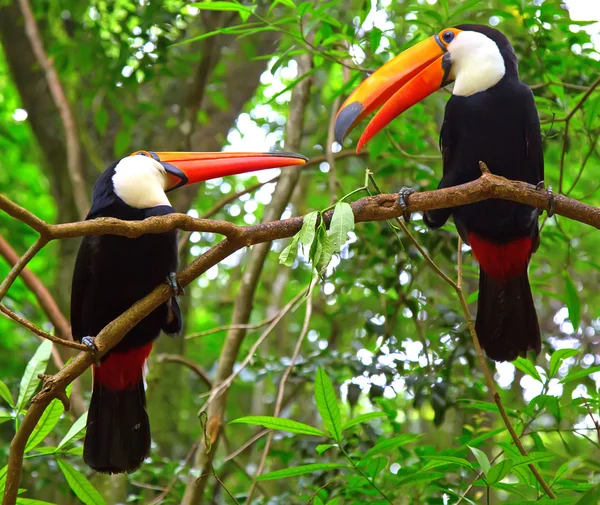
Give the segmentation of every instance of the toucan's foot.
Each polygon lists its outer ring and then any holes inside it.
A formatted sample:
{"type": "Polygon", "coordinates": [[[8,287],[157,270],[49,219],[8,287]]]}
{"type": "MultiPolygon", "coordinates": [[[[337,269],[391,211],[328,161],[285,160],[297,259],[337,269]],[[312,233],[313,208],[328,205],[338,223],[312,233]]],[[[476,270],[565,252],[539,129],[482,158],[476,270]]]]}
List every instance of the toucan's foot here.
{"type": "MultiPolygon", "coordinates": [[[[548,198],[548,207],[546,210],[548,217],[552,217],[555,213],[556,200],[551,186],[549,186],[546,191],[548,198]]],[[[545,190],[545,185],[543,181],[541,181],[536,185],[536,189],[541,190],[545,190]]]]}
{"type": "Polygon", "coordinates": [[[415,193],[414,189],[406,187],[402,187],[398,192],[399,196],[398,201],[403,211],[403,217],[407,224],[410,220],[411,214],[408,210],[408,199],[411,194],[415,193]]]}
{"type": "MultiPolygon", "coordinates": [[[[91,336],[86,336],[82,338],[81,342],[90,349],[91,353],[95,354],[99,351],[95,343],[95,338],[91,336]]],[[[96,366],[100,366],[100,362],[98,359],[94,362],[96,366]]]]}
{"type": "Polygon", "coordinates": [[[178,281],[177,281],[175,272],[170,272],[167,276],[167,282],[172,289],[175,296],[180,296],[184,294],[184,289],[178,281]]]}

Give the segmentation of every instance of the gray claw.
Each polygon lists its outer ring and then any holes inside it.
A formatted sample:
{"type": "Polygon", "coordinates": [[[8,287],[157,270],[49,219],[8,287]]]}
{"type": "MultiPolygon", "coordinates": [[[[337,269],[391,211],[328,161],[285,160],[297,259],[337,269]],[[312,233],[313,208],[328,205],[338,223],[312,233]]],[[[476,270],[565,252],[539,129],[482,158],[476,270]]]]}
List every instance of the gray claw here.
{"type": "Polygon", "coordinates": [[[399,196],[398,200],[401,207],[403,211],[403,218],[407,224],[410,220],[411,214],[408,210],[408,199],[411,194],[415,193],[414,189],[406,187],[402,187],[398,192],[399,196]]]}
{"type": "Polygon", "coordinates": [[[180,296],[184,294],[184,289],[178,281],[177,281],[175,272],[170,272],[167,276],[167,282],[172,289],[174,293],[175,296],[180,296]]]}
{"type": "MultiPolygon", "coordinates": [[[[551,217],[555,214],[555,210],[556,202],[554,196],[551,185],[546,190],[548,198],[548,209],[546,209],[547,217],[551,217]]],[[[544,190],[545,186],[543,181],[541,181],[536,185],[536,189],[540,190],[544,190]]]]}
{"type": "MultiPolygon", "coordinates": [[[[92,336],[84,336],[81,341],[84,345],[88,347],[93,354],[95,354],[99,351],[92,336]]],[[[94,362],[96,366],[100,366],[100,362],[98,359],[94,362]]]]}

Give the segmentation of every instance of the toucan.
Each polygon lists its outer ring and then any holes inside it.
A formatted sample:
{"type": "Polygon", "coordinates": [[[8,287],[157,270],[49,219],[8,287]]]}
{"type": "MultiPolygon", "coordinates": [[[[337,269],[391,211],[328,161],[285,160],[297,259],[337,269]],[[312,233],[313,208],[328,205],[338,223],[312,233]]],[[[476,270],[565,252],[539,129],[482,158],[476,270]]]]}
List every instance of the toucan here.
{"type": "MultiPolygon", "coordinates": [[[[404,51],[378,69],[354,90],[339,110],[335,120],[335,133],[339,143],[366,116],[379,109],[364,131],[358,143],[357,152],[378,132],[396,117],[435,91],[453,82],[452,97],[447,101],[440,137],[440,145],[443,161],[443,176],[437,188],[445,188],[473,181],[481,176],[480,162],[485,162],[492,173],[514,180],[524,181],[543,188],[544,162],[539,120],[532,91],[519,80],[517,58],[507,37],[496,29],[484,25],[464,24],[446,29],[404,51]]],[[[539,247],[538,210],[532,206],[496,199],[491,199],[477,203],[425,212],[424,221],[431,228],[441,228],[452,215],[461,239],[470,246],[480,268],[476,329],[481,344],[489,358],[498,361],[511,361],[531,350],[538,354],[541,348],[540,330],[528,278],[528,265],[532,254],[539,247]]],[[[404,187],[400,192],[400,202],[404,209],[412,190],[404,187]]]]}
{"type": "MultiPolygon", "coordinates": [[[[145,363],[154,342],[162,331],[169,335],[178,335],[183,327],[181,313],[175,296],[182,292],[175,278],[178,260],[176,230],[164,233],[142,235],[138,239],[108,234],[84,237],[77,256],[72,283],[71,312],[72,331],[75,338],[97,351],[93,338],[108,324],[163,282],[168,282],[173,289],[173,296],[127,332],[124,338],[93,365],[93,390],[88,413],[83,455],[85,463],[98,472],[112,474],[136,471],[149,453],[151,437],[146,405],[144,382],[145,363]]],[[[166,193],[182,186],[220,177],[264,169],[304,164],[307,159],[294,153],[176,152],[138,151],[114,163],[100,175],[94,186],[92,205],[86,220],[108,217],[137,221],[174,212],[166,193]]]]}

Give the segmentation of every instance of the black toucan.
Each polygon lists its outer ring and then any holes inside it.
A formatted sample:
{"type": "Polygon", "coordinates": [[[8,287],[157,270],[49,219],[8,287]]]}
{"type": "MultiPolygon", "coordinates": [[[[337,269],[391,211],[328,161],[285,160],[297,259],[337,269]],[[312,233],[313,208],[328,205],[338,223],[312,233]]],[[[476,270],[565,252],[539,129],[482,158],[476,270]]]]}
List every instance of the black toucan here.
{"type": "MultiPolygon", "coordinates": [[[[175,280],[178,256],[176,230],[166,233],[141,235],[138,239],[114,235],[87,236],[83,239],[76,261],[72,285],[71,320],[74,338],[94,347],[93,338],[108,324],[166,280],[174,288],[174,296],[133,327],[116,346],[103,356],[93,371],[93,391],[88,414],[83,460],[93,469],[105,473],[132,472],[138,468],[150,450],[150,431],[144,390],[144,366],[154,341],[162,330],[169,335],[179,334],[182,327],[181,314],[175,296],[181,290],[175,280]]],[[[139,151],[112,164],[98,179],[94,186],[92,207],[86,219],[110,217],[133,221],[173,213],[166,192],[184,185],[219,177],[270,168],[304,164],[307,158],[291,153],[161,153],[139,151]]]]}
{"type": "MultiPolygon", "coordinates": [[[[368,125],[358,143],[357,152],[373,136],[397,116],[441,87],[454,82],[452,96],[447,103],[440,138],[440,145],[443,156],[443,176],[438,188],[450,187],[474,180],[481,176],[480,161],[485,162],[492,173],[514,180],[543,185],[544,165],[539,120],[532,91],[519,80],[517,60],[509,40],[500,31],[487,26],[466,24],[446,29],[406,50],[376,71],[351,94],[338,113],[335,124],[336,137],[340,143],[361,119],[380,108],[368,125]]],[[[498,361],[513,360],[531,350],[539,353],[541,346],[540,331],[527,273],[530,257],[539,245],[538,210],[530,206],[503,200],[492,199],[463,206],[426,212],[424,219],[429,228],[440,228],[452,214],[460,236],[471,248],[480,265],[479,294],[476,327],[481,344],[489,358],[498,361]]],[[[401,202],[411,193],[401,190],[401,202]]]]}

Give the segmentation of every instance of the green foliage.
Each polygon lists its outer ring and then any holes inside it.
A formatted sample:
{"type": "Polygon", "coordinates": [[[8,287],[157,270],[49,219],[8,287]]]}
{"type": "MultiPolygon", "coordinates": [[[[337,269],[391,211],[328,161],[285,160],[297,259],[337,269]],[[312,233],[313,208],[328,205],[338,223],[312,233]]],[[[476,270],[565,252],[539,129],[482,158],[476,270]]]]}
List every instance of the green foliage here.
{"type": "MultiPolygon", "coordinates": [[[[430,268],[409,240],[385,223],[355,223],[350,204],[373,188],[364,175],[369,169],[383,192],[396,192],[402,185],[425,191],[436,189],[443,170],[437,142],[448,91],[439,91],[405,113],[371,141],[364,156],[353,156],[358,133],[332,148],[335,167],[324,161],[304,170],[287,215],[305,215],[303,229],[286,244],[275,243],[267,257],[253,302],[250,330],[239,351],[238,364],[275,313],[319,275],[307,334],[286,385],[281,418],[272,417],[279,382],[288,366],[303,324],[304,311],[294,307],[276,326],[228,391],[223,434],[212,468],[237,501],[243,504],[264,447],[264,437],[229,459],[264,427],[276,431],[252,505],[425,504],[547,503],[571,505],[598,502],[599,396],[600,235],[597,230],[559,216],[541,218],[541,242],[528,270],[543,337],[541,355],[490,368],[498,383],[503,406],[530,457],[519,454],[487,390],[456,295],[430,268]],[[546,499],[527,464],[532,462],[559,498],[546,499]],[[322,216],[332,213],[327,228],[322,216]]],[[[600,90],[590,93],[565,127],[565,120],[598,75],[597,27],[569,12],[561,0],[326,1],[278,0],[274,1],[136,2],[132,0],[65,2],[31,2],[44,40],[76,118],[88,195],[96,176],[118,157],[141,148],[160,150],[285,149],[291,91],[300,83],[312,79],[299,151],[312,159],[325,156],[333,107],[372,71],[406,48],[447,26],[472,22],[495,25],[509,37],[519,59],[519,78],[533,89],[544,135],[546,187],[594,206],[600,206],[598,136],[600,132],[600,90]],[[299,73],[296,61],[303,53],[312,55],[312,69],[299,73]]],[[[197,416],[207,386],[178,364],[151,362],[147,382],[153,440],[151,456],[135,474],[103,481],[82,463],[85,414],[68,412],[54,399],[27,443],[19,503],[151,503],[166,488],[165,504],[182,502],[187,482],[199,477],[190,448],[203,433],[197,416]]],[[[13,19],[0,41],[0,192],[50,223],[78,220],[64,155],[62,126],[37,65],[29,58],[20,19],[13,19]],[[27,121],[15,110],[27,109],[27,121]]],[[[4,491],[9,444],[40,384],[37,374],[56,371],[49,347],[7,318],[0,318],[0,487],[4,491]]],[[[229,325],[248,259],[246,249],[224,261],[186,288],[186,333],[191,334],[229,325]]],[[[227,198],[213,217],[242,225],[259,223],[274,190],[270,183],[241,196],[234,195],[260,181],[248,176],[206,182],[191,203],[190,214],[202,216],[227,198]]],[[[48,244],[28,265],[68,315],[70,275],[77,239],[48,244]]],[[[456,227],[450,222],[440,230],[428,230],[417,212],[408,226],[421,245],[447,275],[456,278],[456,227]]],[[[157,352],[179,353],[200,366],[213,379],[223,346],[223,331],[184,341],[159,340],[157,352]]],[[[54,331],[37,299],[19,278],[1,302],[44,329],[54,331]]],[[[37,237],[30,228],[4,214],[0,219],[0,234],[22,255],[37,237]]],[[[464,291],[474,314],[478,287],[478,266],[469,249],[463,248],[464,291]]],[[[191,262],[220,239],[211,234],[194,232],[184,244],[181,263],[191,262]]],[[[221,505],[234,501],[210,476],[204,500],[221,505]]],[[[85,374],[79,384],[84,406],[89,399],[90,378],[85,374]]],[[[187,199],[168,193],[184,212],[187,199]]],[[[9,264],[0,261],[0,280],[9,272],[9,264]]]]}

